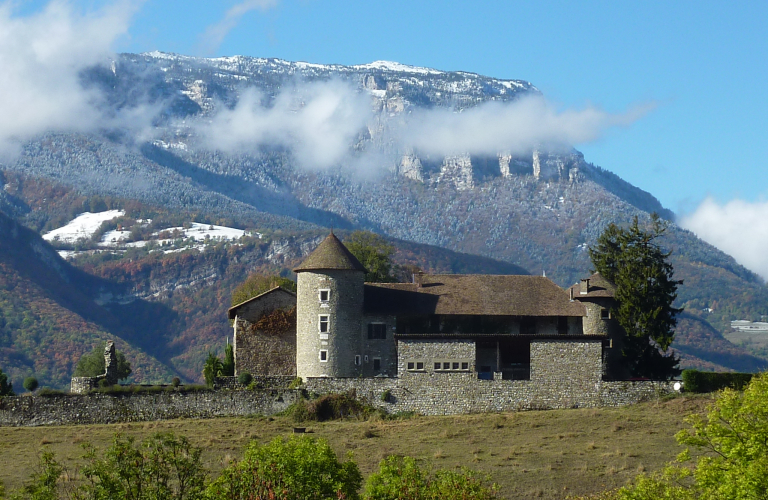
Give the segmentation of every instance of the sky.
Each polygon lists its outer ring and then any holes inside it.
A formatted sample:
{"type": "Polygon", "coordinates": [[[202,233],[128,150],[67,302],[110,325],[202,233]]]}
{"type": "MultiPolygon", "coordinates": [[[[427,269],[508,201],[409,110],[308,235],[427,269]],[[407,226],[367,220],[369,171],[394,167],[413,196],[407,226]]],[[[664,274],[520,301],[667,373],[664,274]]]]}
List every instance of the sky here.
{"type": "MultiPolygon", "coordinates": [[[[678,222],[768,279],[768,202],[768,98],[767,94],[768,2],[658,1],[633,2],[493,1],[480,2],[397,0],[380,2],[299,0],[144,0],[73,0],[62,4],[75,25],[106,27],[89,35],[100,39],[88,52],[71,34],[55,45],[57,51],[72,50],[55,58],[62,66],[99,56],[94,46],[120,52],[162,51],[201,56],[243,55],[320,63],[361,64],[383,59],[444,70],[462,70],[500,78],[528,80],[543,92],[549,107],[564,113],[604,113],[608,122],[595,133],[577,137],[575,147],[584,153],[586,160],[609,170],[650,193],[679,215],[678,222]]],[[[47,0],[0,2],[8,24],[33,19],[53,5],[47,0]]],[[[50,28],[34,30],[26,28],[0,30],[0,64],[3,60],[2,45],[24,37],[32,41],[59,34],[50,28]]],[[[67,99],[67,108],[40,119],[54,121],[70,113],[95,122],[104,118],[90,116],[92,96],[83,96],[80,101],[67,99]]],[[[141,109],[125,120],[141,123],[141,109]]],[[[44,92],[53,101],[56,93],[44,92]]]]}

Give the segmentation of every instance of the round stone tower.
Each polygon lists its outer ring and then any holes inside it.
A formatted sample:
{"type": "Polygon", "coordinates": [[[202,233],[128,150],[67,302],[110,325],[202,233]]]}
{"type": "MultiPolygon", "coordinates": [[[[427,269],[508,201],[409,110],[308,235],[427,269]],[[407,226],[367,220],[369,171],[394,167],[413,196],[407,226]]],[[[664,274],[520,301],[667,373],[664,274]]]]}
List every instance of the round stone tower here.
{"type": "Polygon", "coordinates": [[[297,377],[358,377],[362,372],[360,358],[362,351],[362,321],[365,268],[332,232],[294,271],[297,275],[297,377]]]}

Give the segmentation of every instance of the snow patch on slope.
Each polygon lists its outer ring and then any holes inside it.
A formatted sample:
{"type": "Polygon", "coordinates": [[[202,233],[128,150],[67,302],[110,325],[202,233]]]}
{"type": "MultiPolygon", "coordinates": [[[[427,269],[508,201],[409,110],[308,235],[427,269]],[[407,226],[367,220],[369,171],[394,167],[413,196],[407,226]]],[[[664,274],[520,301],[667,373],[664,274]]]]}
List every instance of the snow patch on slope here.
{"type": "Polygon", "coordinates": [[[58,241],[68,243],[74,243],[81,239],[88,239],[92,237],[101,225],[104,222],[112,220],[125,214],[123,210],[109,210],[97,213],[85,212],[80,214],[66,225],[51,231],[43,235],[43,239],[47,241],[58,241]]]}

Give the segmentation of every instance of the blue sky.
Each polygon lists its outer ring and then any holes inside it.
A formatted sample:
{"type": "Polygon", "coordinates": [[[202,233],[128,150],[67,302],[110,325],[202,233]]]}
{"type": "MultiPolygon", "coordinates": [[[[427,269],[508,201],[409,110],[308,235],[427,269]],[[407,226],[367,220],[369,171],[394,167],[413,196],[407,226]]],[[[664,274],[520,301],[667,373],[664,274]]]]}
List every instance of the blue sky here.
{"type": "MultiPolygon", "coordinates": [[[[113,50],[135,52],[157,50],[200,56],[245,55],[324,63],[359,64],[381,59],[447,70],[463,70],[498,77],[532,81],[560,109],[579,109],[592,105],[613,113],[622,113],[633,107],[654,104],[654,109],[627,127],[613,128],[595,142],[575,145],[589,161],[611,170],[633,184],[654,194],[667,207],[688,218],[680,222],[732,254],[728,242],[751,234],[754,224],[767,235],[750,253],[763,254],[768,237],[768,183],[765,163],[768,156],[768,63],[768,2],[656,1],[634,2],[491,1],[479,2],[394,0],[383,2],[295,0],[149,0],[126,3],[135,9],[124,33],[112,43],[113,50]],[[218,42],[209,35],[214,26],[220,26],[218,42]],[[718,230],[713,230],[712,220],[718,220],[718,230]]],[[[16,17],[31,16],[49,2],[16,0],[16,17]]],[[[100,0],[78,0],[71,4],[85,12],[117,2],[100,0]]],[[[762,260],[768,277],[768,261],[762,260]]]]}

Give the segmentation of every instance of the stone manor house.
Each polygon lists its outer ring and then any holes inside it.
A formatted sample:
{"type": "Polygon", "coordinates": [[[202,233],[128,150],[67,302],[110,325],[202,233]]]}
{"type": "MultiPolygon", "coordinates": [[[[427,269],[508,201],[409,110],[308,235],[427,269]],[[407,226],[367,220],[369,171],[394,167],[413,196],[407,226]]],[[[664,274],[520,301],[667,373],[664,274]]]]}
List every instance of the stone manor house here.
{"type": "Polygon", "coordinates": [[[412,410],[428,414],[612,405],[630,403],[669,388],[664,382],[622,381],[619,344],[621,329],[609,310],[614,302],[615,287],[597,273],[564,291],[545,276],[511,275],[414,275],[412,283],[364,283],[364,267],[332,232],[297,268],[297,294],[278,287],[230,308],[227,315],[233,320],[236,374],[247,372],[256,377],[301,377],[307,387],[319,393],[353,389],[374,403],[385,392],[391,411],[412,410]],[[278,311],[295,320],[295,326],[271,329],[269,319],[278,311]]]}

